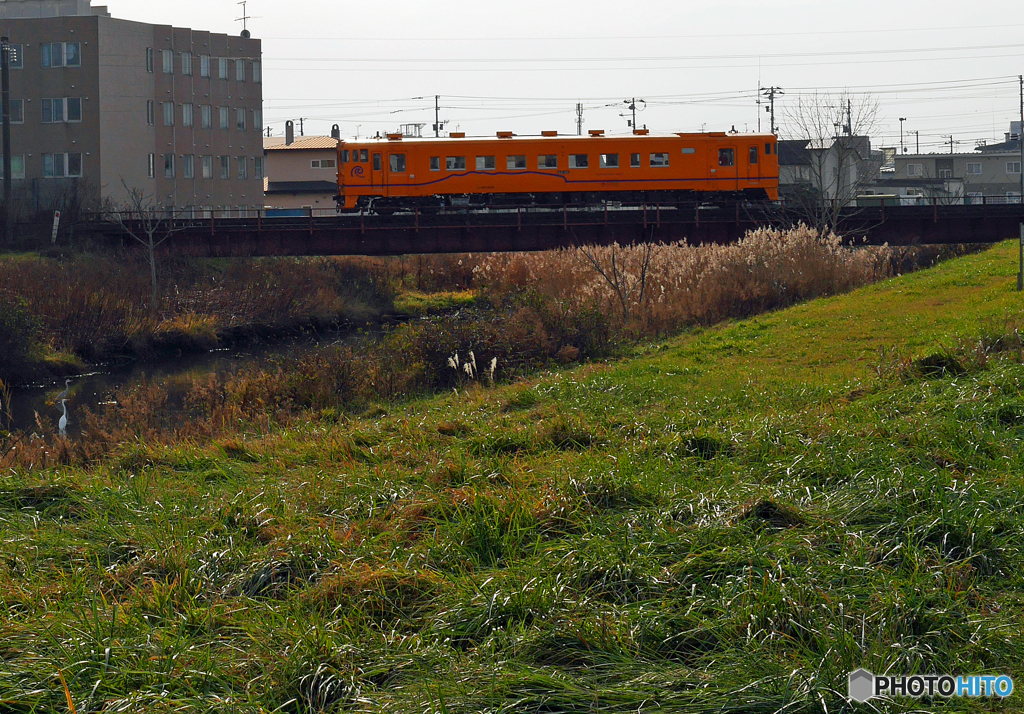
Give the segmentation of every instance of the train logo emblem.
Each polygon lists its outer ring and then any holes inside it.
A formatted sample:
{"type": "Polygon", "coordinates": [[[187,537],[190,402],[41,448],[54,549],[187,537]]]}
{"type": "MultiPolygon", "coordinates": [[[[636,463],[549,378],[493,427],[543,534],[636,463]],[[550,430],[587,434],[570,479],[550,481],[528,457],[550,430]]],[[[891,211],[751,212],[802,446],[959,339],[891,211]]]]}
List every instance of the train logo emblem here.
{"type": "Polygon", "coordinates": [[[352,168],[350,175],[357,178],[364,176],[364,170],[362,166],[357,166],[352,168]]]}

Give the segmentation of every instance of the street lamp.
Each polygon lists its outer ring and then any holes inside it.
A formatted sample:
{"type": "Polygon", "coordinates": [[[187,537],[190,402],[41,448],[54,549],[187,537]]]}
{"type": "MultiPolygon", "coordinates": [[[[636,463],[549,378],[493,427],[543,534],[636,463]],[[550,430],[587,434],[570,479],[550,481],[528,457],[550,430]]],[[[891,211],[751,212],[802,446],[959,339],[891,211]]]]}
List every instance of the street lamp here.
{"type": "Polygon", "coordinates": [[[906,150],[904,146],[904,139],[903,124],[907,119],[904,117],[899,118],[900,126],[900,130],[901,140],[900,138],[901,153],[906,153],[906,150]]]}

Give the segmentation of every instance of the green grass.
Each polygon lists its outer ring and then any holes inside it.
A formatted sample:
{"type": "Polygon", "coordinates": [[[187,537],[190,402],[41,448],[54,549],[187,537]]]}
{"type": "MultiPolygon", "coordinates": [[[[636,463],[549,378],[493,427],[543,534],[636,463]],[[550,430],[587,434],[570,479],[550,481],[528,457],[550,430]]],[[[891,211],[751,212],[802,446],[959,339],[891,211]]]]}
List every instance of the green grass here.
{"type": "MultiPolygon", "coordinates": [[[[854,292],[641,348],[634,358],[545,374],[501,388],[471,390],[256,436],[169,448],[135,443],[92,468],[0,475],[0,712],[68,711],[57,672],[64,672],[78,711],[321,712],[832,712],[869,710],[844,701],[846,674],[861,665],[875,672],[1008,673],[1020,682],[1024,664],[1024,367],[1011,351],[987,356],[958,376],[922,377],[910,360],[951,351],[963,340],[1014,332],[1024,304],[1015,287],[1015,245],[1004,246],[854,292]]],[[[875,702],[879,710],[1013,711],[1024,701],[1017,693],[1009,701],[875,702]]]]}
{"type": "Polygon", "coordinates": [[[472,290],[425,292],[416,290],[402,289],[395,298],[394,305],[397,314],[409,316],[419,316],[466,307],[472,307],[478,304],[480,298],[478,290],[472,290]]]}

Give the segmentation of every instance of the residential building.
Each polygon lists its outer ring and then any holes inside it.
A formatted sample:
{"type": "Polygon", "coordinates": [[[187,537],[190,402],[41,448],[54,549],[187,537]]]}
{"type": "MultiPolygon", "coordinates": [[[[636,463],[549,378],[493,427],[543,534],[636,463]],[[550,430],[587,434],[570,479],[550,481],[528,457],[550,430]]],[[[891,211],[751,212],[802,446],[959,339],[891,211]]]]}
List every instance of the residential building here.
{"type": "Polygon", "coordinates": [[[1007,141],[1000,145],[979,147],[977,151],[969,153],[931,154],[903,154],[897,156],[894,175],[887,181],[894,185],[917,182],[926,197],[930,195],[925,188],[925,184],[961,186],[957,197],[957,189],[945,189],[944,194],[954,202],[975,202],[984,197],[987,202],[1019,202],[1021,194],[1021,159],[1019,139],[1007,134],[1007,141]]]}
{"type": "Polygon", "coordinates": [[[265,204],[268,208],[283,209],[336,209],[334,197],[338,192],[337,183],[337,139],[327,136],[298,137],[291,144],[282,138],[264,138],[264,144],[266,157],[267,175],[265,186],[265,204]]]}
{"type": "Polygon", "coordinates": [[[807,139],[779,141],[780,185],[780,195],[784,200],[797,201],[817,201],[824,199],[831,201],[847,202],[855,198],[865,185],[875,180],[885,159],[885,152],[878,150],[872,150],[869,136],[843,136],[818,142],[807,139]]]}
{"type": "Polygon", "coordinates": [[[14,51],[11,66],[11,147],[16,206],[22,216],[65,205],[70,197],[88,207],[104,205],[126,207],[133,192],[143,195],[146,205],[172,207],[191,213],[243,214],[263,205],[262,96],[261,42],[243,33],[243,37],[112,18],[104,6],[91,7],[91,0],[0,0],[0,33],[8,37],[14,51]]]}

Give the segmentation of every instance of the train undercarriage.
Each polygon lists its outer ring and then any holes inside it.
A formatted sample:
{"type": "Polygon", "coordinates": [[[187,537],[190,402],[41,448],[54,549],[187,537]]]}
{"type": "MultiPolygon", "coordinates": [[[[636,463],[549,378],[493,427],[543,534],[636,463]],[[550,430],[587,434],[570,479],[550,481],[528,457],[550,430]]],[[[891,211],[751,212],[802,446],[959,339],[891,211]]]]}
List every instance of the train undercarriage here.
{"type": "Polygon", "coordinates": [[[766,203],[771,201],[765,189],[745,189],[731,192],[673,191],[580,192],[524,193],[493,193],[442,195],[415,197],[359,196],[355,208],[338,210],[342,213],[366,213],[386,215],[401,211],[417,210],[426,214],[465,210],[478,210],[490,208],[549,207],[599,208],[623,204],[655,204],[663,206],[694,207],[705,205],[731,205],[737,203],[766,203]]]}

